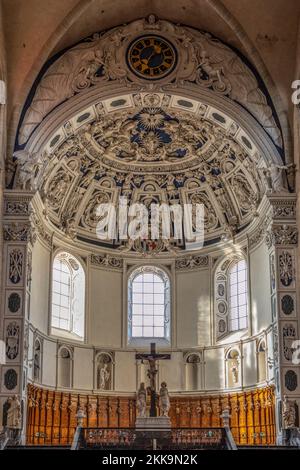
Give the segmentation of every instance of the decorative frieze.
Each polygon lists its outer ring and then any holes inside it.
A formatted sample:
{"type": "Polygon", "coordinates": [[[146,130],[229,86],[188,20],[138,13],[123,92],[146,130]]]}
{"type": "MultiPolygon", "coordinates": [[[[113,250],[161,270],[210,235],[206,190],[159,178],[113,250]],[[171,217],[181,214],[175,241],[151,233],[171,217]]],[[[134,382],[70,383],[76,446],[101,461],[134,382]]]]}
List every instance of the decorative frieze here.
{"type": "Polygon", "coordinates": [[[5,241],[31,242],[32,243],[34,239],[34,230],[30,223],[30,222],[25,223],[21,223],[13,222],[13,223],[4,225],[4,234],[3,236],[5,241]]]}
{"type": "Polygon", "coordinates": [[[175,261],[175,266],[177,270],[188,269],[188,270],[198,268],[203,268],[208,267],[209,263],[209,257],[207,256],[193,255],[183,257],[179,258],[175,261]]]}
{"type": "Polygon", "coordinates": [[[298,232],[297,227],[288,225],[281,225],[279,226],[273,226],[266,234],[266,243],[269,249],[273,245],[297,245],[298,241],[298,232]]]}
{"type": "MultiPolygon", "coordinates": [[[[295,218],[296,214],[296,209],[297,199],[294,193],[286,191],[281,192],[269,194],[268,193],[267,198],[269,204],[272,208],[272,218],[274,219],[291,218],[289,219],[295,218]]],[[[288,172],[294,173],[294,166],[289,166],[288,172]]]]}
{"type": "Polygon", "coordinates": [[[4,214],[5,216],[16,215],[24,215],[26,216],[30,214],[30,207],[29,200],[9,200],[9,199],[5,201],[4,208],[4,214]]]}
{"type": "Polygon", "coordinates": [[[98,255],[92,254],[90,258],[91,264],[103,267],[107,267],[117,269],[122,269],[123,267],[123,259],[118,257],[107,255],[109,254],[100,254],[98,255]]]}
{"type": "Polygon", "coordinates": [[[280,201],[276,200],[272,202],[273,212],[273,218],[276,219],[294,219],[296,216],[296,200],[289,200],[281,199],[280,201]]]}

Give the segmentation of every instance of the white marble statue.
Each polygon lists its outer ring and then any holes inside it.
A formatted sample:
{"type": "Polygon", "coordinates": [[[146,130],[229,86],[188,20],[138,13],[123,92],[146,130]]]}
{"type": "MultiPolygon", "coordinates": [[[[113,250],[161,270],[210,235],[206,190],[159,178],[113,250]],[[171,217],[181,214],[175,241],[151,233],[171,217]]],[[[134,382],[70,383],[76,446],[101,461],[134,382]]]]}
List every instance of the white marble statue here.
{"type": "Polygon", "coordinates": [[[289,192],[285,185],[283,176],[283,172],[284,170],[288,170],[291,166],[294,166],[291,164],[287,165],[283,165],[271,164],[269,168],[264,168],[262,171],[265,177],[269,191],[273,193],[282,192],[289,192]]]}
{"type": "Polygon", "coordinates": [[[232,380],[234,384],[238,383],[238,365],[237,363],[233,363],[232,368],[231,366],[232,380]]]}
{"type": "Polygon", "coordinates": [[[137,413],[138,417],[142,417],[142,418],[146,417],[146,397],[147,393],[145,388],[145,384],[142,382],[140,385],[140,387],[137,393],[137,399],[136,403],[137,409],[137,413]]]}
{"type": "Polygon", "coordinates": [[[106,363],[105,362],[100,370],[100,384],[99,388],[102,390],[103,390],[107,389],[107,385],[109,381],[110,377],[110,372],[108,369],[108,364],[106,363]]]}
{"type": "Polygon", "coordinates": [[[163,416],[168,416],[168,415],[170,408],[170,402],[169,395],[166,382],[162,382],[161,385],[159,396],[159,402],[161,414],[163,416]]]}
{"type": "Polygon", "coordinates": [[[21,404],[16,394],[12,397],[8,398],[8,402],[10,403],[10,408],[8,409],[7,416],[7,428],[12,429],[21,429],[22,427],[22,421],[21,404]]]}
{"type": "Polygon", "coordinates": [[[86,416],[85,410],[83,405],[79,405],[76,416],[77,420],[77,426],[82,427],[83,427],[83,423],[86,416]]]}
{"type": "Polygon", "coordinates": [[[283,402],[282,414],[283,418],[283,427],[284,429],[293,428],[296,426],[296,409],[295,402],[293,401],[288,400],[288,398],[285,394],[283,402]]]}

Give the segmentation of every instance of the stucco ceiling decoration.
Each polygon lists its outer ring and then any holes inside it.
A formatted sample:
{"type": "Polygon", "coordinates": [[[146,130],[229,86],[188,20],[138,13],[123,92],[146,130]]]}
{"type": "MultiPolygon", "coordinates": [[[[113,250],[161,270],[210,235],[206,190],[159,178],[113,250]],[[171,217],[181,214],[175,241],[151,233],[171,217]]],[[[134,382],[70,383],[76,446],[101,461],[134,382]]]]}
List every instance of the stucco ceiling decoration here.
{"type": "MultiPolygon", "coordinates": [[[[134,66],[128,65],[128,50],[135,39],[142,35],[156,35],[169,43],[176,52],[176,60],[170,69],[170,73],[163,73],[162,78],[154,82],[152,86],[158,90],[162,85],[171,83],[175,87],[179,84],[192,83],[200,87],[208,88],[221,95],[227,96],[247,109],[257,120],[278,147],[282,147],[281,133],[278,127],[264,90],[252,71],[236,52],[206,32],[201,32],[191,28],[173,24],[165,20],[158,20],[151,14],[147,19],[140,19],[100,34],[96,34],[68,50],[50,65],[36,87],[33,96],[20,127],[17,142],[17,149],[25,145],[34,130],[53,109],[73,96],[86,90],[90,87],[109,81],[129,85],[144,85],[147,77],[140,73],[134,73],[134,66]]],[[[141,71],[148,64],[143,63],[141,71]]]]}
{"type": "Polygon", "coordinates": [[[44,204],[44,214],[55,229],[73,239],[121,250],[143,253],[177,252],[186,248],[185,240],[171,240],[124,242],[115,241],[100,242],[96,235],[97,216],[96,209],[101,202],[112,202],[118,205],[119,196],[126,196],[129,203],[140,202],[149,207],[152,202],[169,204],[202,203],[205,208],[205,244],[213,244],[243,231],[257,214],[257,208],[266,190],[265,168],[267,163],[280,160],[278,149],[281,145],[281,136],[267,99],[254,74],[235,52],[208,34],[150,17],[146,20],[139,20],[88,39],[67,51],[50,66],[38,84],[19,131],[16,155],[18,166],[13,181],[16,188],[39,190],[44,204]]]}
{"type": "MultiPolygon", "coordinates": [[[[252,221],[265,188],[264,181],[256,168],[264,164],[255,145],[245,131],[231,118],[211,106],[180,96],[161,93],[138,93],[123,95],[96,103],[68,121],[51,136],[45,148],[44,157],[33,171],[26,172],[26,163],[19,176],[26,183],[26,176],[31,178],[30,184],[38,186],[44,202],[47,215],[51,222],[70,237],[97,243],[96,230],[97,221],[96,208],[100,203],[113,202],[117,204],[120,196],[126,196],[129,204],[136,202],[143,203],[149,207],[152,202],[169,204],[202,203],[205,207],[205,243],[217,242],[226,233],[235,234],[252,221]]],[[[177,250],[186,246],[184,240],[177,242],[171,238],[170,242],[162,241],[154,243],[137,241],[133,244],[108,241],[106,246],[126,250],[159,252],[177,250]]]]}

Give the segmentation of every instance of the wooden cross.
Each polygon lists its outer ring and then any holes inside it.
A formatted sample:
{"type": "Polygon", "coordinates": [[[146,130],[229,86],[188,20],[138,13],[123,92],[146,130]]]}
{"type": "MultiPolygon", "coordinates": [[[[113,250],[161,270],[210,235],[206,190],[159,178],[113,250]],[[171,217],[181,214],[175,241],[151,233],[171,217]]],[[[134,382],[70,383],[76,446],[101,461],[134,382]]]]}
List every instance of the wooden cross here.
{"type": "Polygon", "coordinates": [[[156,353],[156,343],[151,343],[150,353],[139,353],[135,355],[136,359],[142,360],[147,360],[149,363],[148,376],[150,380],[151,398],[150,413],[150,417],[157,417],[156,406],[156,382],[155,378],[158,371],[156,368],[156,361],[161,360],[167,360],[171,359],[171,354],[162,354],[156,353]]]}

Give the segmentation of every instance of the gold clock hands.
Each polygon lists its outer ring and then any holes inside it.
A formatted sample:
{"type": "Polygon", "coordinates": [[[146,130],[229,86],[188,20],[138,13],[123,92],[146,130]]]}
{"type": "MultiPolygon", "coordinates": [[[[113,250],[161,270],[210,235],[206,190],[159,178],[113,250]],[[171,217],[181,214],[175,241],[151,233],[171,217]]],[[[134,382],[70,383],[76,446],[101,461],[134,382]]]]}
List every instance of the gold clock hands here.
{"type": "Polygon", "coordinates": [[[146,71],[149,67],[147,63],[146,64],[144,63],[141,64],[142,68],[142,72],[144,72],[145,69],[146,71]]]}
{"type": "Polygon", "coordinates": [[[149,57],[141,60],[142,63],[148,66],[149,62],[155,54],[157,54],[161,52],[161,47],[155,45],[154,48],[153,52],[151,53],[149,57]]]}

